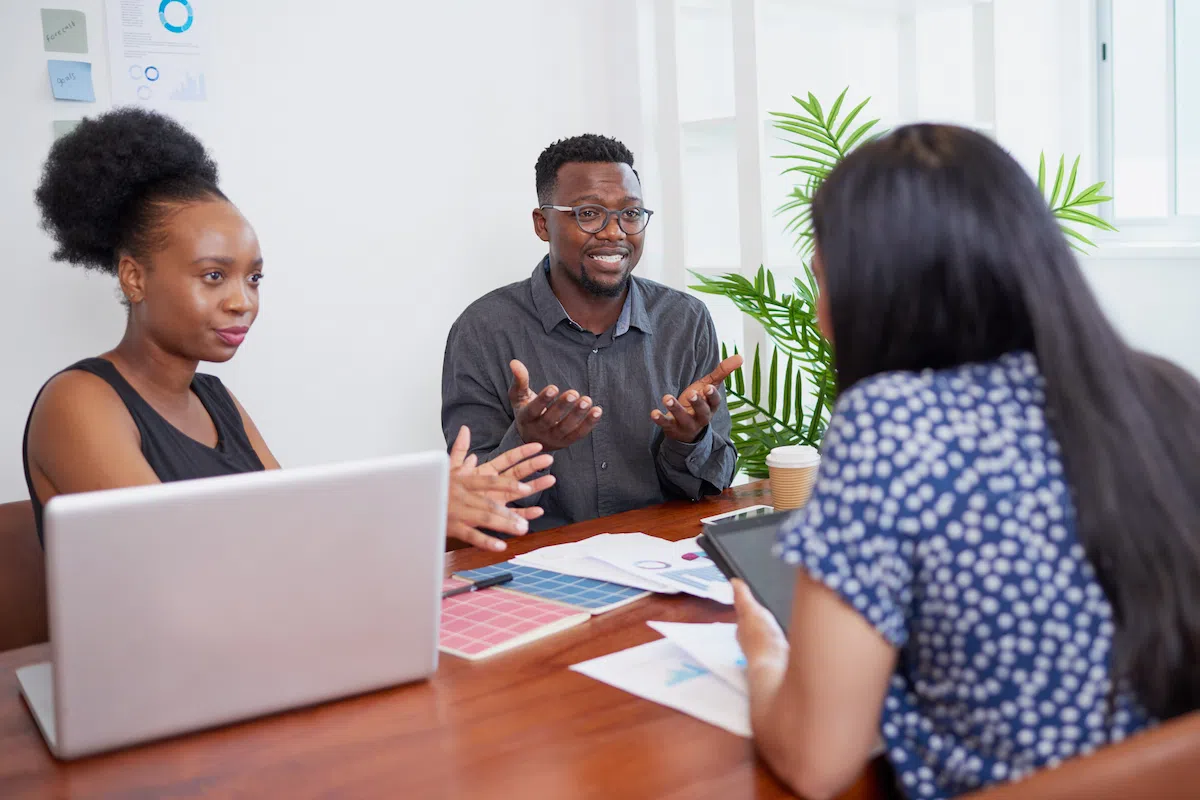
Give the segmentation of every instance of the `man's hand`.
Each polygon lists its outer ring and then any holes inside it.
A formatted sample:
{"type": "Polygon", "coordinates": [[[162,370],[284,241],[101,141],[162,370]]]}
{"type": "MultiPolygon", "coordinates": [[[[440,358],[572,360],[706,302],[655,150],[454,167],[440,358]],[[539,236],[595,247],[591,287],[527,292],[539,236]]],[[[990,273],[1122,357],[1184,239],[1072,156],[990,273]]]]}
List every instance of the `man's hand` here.
{"type": "Polygon", "coordinates": [[[650,413],[652,420],[662,428],[667,437],[685,443],[693,443],[698,440],[721,405],[722,399],[719,390],[725,379],[743,364],[742,355],[733,355],[721,362],[714,370],[688,386],[678,398],[665,394],[661,401],[667,410],[656,409],[650,413]]]}
{"type": "Polygon", "coordinates": [[[542,447],[535,443],[515,448],[482,465],[478,465],[476,456],[468,453],[470,445],[470,431],[463,425],[450,452],[450,491],[447,521],[447,536],[459,539],[481,549],[501,551],[507,548],[505,542],[482,532],[480,527],[517,536],[528,532],[528,522],[543,515],[541,507],[509,508],[507,503],[553,486],[555,479],[553,475],[546,475],[529,482],[522,482],[526,477],[549,467],[554,459],[548,455],[538,455],[542,447]]]}
{"type": "Polygon", "coordinates": [[[557,386],[549,385],[536,395],[530,388],[528,371],[521,361],[515,359],[509,363],[514,377],[509,390],[509,397],[514,413],[518,432],[525,443],[539,443],[544,452],[565,448],[589,434],[602,417],[602,409],[598,406],[593,407],[591,399],[572,389],[560,394],[557,386]]]}

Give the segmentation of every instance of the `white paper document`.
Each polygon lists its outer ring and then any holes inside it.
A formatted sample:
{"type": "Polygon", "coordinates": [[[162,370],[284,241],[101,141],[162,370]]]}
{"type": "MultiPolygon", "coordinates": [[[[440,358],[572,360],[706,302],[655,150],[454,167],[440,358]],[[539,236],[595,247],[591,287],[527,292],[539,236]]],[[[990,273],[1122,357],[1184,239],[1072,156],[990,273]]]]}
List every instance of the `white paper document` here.
{"type": "Polygon", "coordinates": [[[627,692],[677,710],[742,737],[751,736],[748,698],[700,664],[677,645],[665,638],[575,665],[570,669],[627,692]]]}
{"type": "Polygon", "coordinates": [[[613,534],[606,533],[575,542],[544,547],[515,557],[511,560],[518,564],[574,576],[601,580],[659,593],[673,593],[679,590],[647,576],[636,576],[596,557],[597,553],[614,548],[618,551],[636,547],[633,540],[652,540],[651,546],[659,540],[641,533],[613,534]]]}
{"type": "Polygon", "coordinates": [[[674,542],[638,532],[600,534],[581,541],[545,547],[514,557],[514,563],[575,576],[601,580],[665,594],[686,593],[732,605],[732,585],[696,543],[695,538],[674,542]]]}
{"type": "MultiPolygon", "coordinates": [[[[745,675],[745,658],[736,640],[736,625],[732,623],[680,623],[649,621],[648,625],[667,638],[574,665],[570,669],[640,697],[675,709],[743,737],[750,737],[748,686],[745,675]]],[[[871,753],[872,759],[885,752],[884,742],[880,737],[871,753]]]]}
{"type": "Polygon", "coordinates": [[[110,58],[110,75],[113,105],[140,105],[178,112],[208,99],[209,46],[208,38],[212,25],[210,16],[215,6],[207,0],[106,0],[107,28],[110,58]]]}
{"type": "Polygon", "coordinates": [[[733,623],[705,623],[698,624],[650,621],[647,624],[685,652],[702,666],[743,695],[748,695],[748,687],[745,674],[746,661],[736,638],[737,625],[733,623]]]}
{"type": "Polygon", "coordinates": [[[619,538],[591,551],[593,556],[637,577],[656,581],[678,591],[732,605],[733,601],[732,585],[696,543],[694,538],[673,542],[648,536],[643,539],[633,540],[619,538]]]}

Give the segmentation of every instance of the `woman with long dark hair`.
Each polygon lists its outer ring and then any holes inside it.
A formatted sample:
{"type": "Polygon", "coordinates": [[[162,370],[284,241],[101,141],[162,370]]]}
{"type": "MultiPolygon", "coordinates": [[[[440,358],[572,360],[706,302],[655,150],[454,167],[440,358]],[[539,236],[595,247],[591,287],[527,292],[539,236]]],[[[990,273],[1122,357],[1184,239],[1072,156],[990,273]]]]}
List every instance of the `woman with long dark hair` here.
{"type": "Polygon", "coordinates": [[[1014,159],[983,135],[952,126],[906,126],[851,153],[824,182],[813,203],[821,326],[833,344],[841,394],[822,448],[823,460],[812,498],[781,530],[780,554],[799,567],[794,608],[787,637],[741,584],[736,585],[740,640],[747,657],[753,729],[762,756],[800,795],[828,797],[852,781],[881,737],[907,796],[938,799],[1026,775],[1128,736],[1150,724],[1200,707],[1200,385],[1181,369],[1131,349],[1104,316],[1040,192],[1014,159]]]}

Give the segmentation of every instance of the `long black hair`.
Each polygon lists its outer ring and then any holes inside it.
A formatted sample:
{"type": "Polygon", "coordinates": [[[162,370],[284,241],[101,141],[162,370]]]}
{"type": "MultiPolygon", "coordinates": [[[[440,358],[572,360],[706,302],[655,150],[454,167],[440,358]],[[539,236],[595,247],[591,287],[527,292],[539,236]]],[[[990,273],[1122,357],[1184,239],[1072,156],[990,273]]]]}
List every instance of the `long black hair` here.
{"type": "Polygon", "coordinates": [[[830,312],[839,386],[844,389],[869,376],[887,371],[941,368],[993,359],[1014,349],[1034,352],[1045,380],[1048,420],[1059,441],[1076,507],[1079,538],[1115,613],[1114,678],[1131,686],[1148,711],[1163,719],[1200,707],[1200,385],[1181,368],[1131,349],[1102,312],[1040,191],[1016,161],[994,142],[976,132],[951,126],[913,124],[856,149],[828,176],[813,201],[813,224],[830,312]]]}

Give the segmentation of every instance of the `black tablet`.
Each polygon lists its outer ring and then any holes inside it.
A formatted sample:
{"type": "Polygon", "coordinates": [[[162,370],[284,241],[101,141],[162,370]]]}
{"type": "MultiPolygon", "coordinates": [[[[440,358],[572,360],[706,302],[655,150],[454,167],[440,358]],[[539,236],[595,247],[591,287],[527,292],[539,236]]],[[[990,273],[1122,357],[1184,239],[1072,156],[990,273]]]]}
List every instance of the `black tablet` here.
{"type": "Polygon", "coordinates": [[[781,512],[738,520],[711,524],[697,539],[697,543],[727,577],[743,579],[755,596],[774,616],[784,630],[788,630],[797,570],[772,553],[780,526],[791,512],[781,512]]]}

